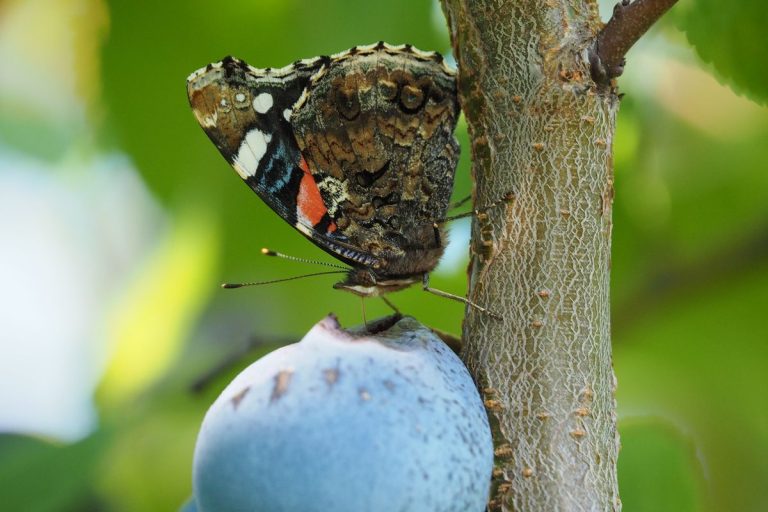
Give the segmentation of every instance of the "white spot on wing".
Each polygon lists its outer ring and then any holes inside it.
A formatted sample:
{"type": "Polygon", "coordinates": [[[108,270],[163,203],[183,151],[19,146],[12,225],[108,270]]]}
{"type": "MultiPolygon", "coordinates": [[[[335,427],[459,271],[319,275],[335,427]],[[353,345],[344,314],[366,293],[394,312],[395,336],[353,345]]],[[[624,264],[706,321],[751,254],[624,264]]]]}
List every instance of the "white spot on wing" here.
{"type": "Polygon", "coordinates": [[[267,93],[261,93],[253,99],[253,107],[255,111],[261,114],[264,114],[270,110],[273,105],[273,98],[271,94],[267,93]]]}
{"type": "Polygon", "coordinates": [[[238,174],[244,179],[254,175],[258,167],[259,162],[266,152],[268,143],[271,141],[271,134],[265,133],[257,129],[250,130],[241,144],[237,155],[234,160],[233,165],[238,174]]]}
{"type": "Polygon", "coordinates": [[[288,108],[283,111],[283,117],[284,117],[286,121],[290,121],[291,115],[293,110],[288,108]]]}
{"type": "Polygon", "coordinates": [[[245,95],[242,93],[237,93],[235,97],[235,98],[237,102],[241,102],[245,101],[245,95]]]}

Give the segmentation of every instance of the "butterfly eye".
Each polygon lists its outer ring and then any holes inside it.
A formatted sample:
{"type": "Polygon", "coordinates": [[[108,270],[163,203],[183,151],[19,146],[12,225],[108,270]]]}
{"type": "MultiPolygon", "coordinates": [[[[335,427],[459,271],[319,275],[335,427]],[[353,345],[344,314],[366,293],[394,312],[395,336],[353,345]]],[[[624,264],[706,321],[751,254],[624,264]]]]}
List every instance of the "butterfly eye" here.
{"type": "Polygon", "coordinates": [[[341,116],[350,121],[354,120],[360,113],[360,105],[356,91],[350,91],[342,89],[337,89],[336,94],[336,107],[341,116]]]}
{"type": "Polygon", "coordinates": [[[404,111],[411,113],[415,112],[424,104],[425,94],[421,89],[412,85],[404,85],[400,95],[400,103],[404,111]]]}

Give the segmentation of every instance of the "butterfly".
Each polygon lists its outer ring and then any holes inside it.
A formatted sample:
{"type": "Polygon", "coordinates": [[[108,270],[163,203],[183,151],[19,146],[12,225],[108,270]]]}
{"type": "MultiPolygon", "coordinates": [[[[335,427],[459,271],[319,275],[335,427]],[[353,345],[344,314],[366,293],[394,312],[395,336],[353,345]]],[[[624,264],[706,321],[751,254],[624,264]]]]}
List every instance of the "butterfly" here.
{"type": "Polygon", "coordinates": [[[459,113],[456,74],[438,53],[421,51],[409,45],[394,46],[382,42],[353,48],[337,54],[301,60],[280,69],[258,69],[230,56],[192,73],[186,82],[190,105],[201,127],[237,173],[268,206],[312,242],[350,267],[344,280],[334,286],[364,297],[380,296],[421,282],[426,290],[461,300],[467,300],[428,288],[428,276],[440,260],[446,246],[445,222],[459,155],[459,145],[453,134],[459,113]]]}

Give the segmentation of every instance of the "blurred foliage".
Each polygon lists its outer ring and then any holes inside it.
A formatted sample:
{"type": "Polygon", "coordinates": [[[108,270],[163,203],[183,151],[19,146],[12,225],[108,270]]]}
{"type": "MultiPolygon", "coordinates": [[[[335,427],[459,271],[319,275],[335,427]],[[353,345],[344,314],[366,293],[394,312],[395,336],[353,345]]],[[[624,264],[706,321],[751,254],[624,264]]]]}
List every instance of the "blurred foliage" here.
{"type": "MultiPolygon", "coordinates": [[[[330,260],[328,256],[297,234],[246,188],[200,130],[187,105],[184,80],[191,71],[231,53],[261,68],[380,40],[447,52],[450,44],[439,11],[431,1],[391,0],[387,2],[324,1],[130,2],[113,0],[105,6],[90,1],[96,21],[109,17],[107,35],[91,29],[91,44],[103,48],[99,66],[87,58],[91,47],[83,46],[82,73],[102,69],[96,84],[75,81],[74,89],[88,96],[88,125],[95,135],[92,151],[119,151],[128,154],[175,226],[155,254],[139,265],[135,284],[113,308],[109,336],[118,340],[118,354],[99,393],[100,429],[89,438],[69,446],[16,436],[0,437],[0,501],[3,509],[31,511],[155,511],[176,509],[190,493],[190,469],[196,431],[208,404],[237,370],[286,338],[296,340],[331,309],[348,325],[361,322],[360,298],[331,290],[332,278],[313,278],[277,286],[231,291],[217,290],[217,282],[279,278],[303,273],[303,266],[259,256],[262,245],[307,258],[330,260]],[[251,335],[259,336],[258,347],[200,394],[190,393],[191,383],[248,342],[251,335]]],[[[759,511],[768,503],[768,403],[764,376],[768,374],[768,330],[765,315],[768,293],[768,112],[720,87],[680,45],[638,46],[620,83],[625,92],[615,142],[616,188],[612,279],[615,357],[623,448],[619,468],[624,506],[627,511],[759,511]]],[[[726,4],[700,0],[670,16],[684,27],[700,54],[741,90],[765,99],[763,9],[755,2],[726,4]]],[[[89,128],[68,129],[57,120],[0,102],[0,136],[5,144],[49,158],[59,158],[89,128]]],[[[463,306],[412,289],[391,298],[403,310],[436,327],[458,333],[463,306]]],[[[435,273],[432,286],[461,294],[465,286],[464,261],[435,273]]],[[[457,176],[456,198],[471,191],[466,127],[462,122],[458,135],[464,152],[457,176]]],[[[369,318],[389,312],[378,300],[365,302],[369,318]]],[[[684,39],[667,22],[661,27],[672,41],[684,39]]]]}
{"type": "Polygon", "coordinates": [[[664,511],[687,512],[695,512],[701,509],[705,493],[705,485],[700,463],[696,455],[694,443],[667,423],[657,420],[626,421],[622,426],[622,436],[623,440],[619,466],[621,497],[626,509],[635,512],[660,512],[664,511]]]}
{"type": "Polygon", "coordinates": [[[99,510],[81,507],[96,497],[89,490],[98,461],[103,459],[107,438],[104,434],[96,434],[81,442],[66,446],[50,443],[43,440],[10,435],[0,436],[0,494],[4,509],[33,512],[88,510],[99,510]]]}

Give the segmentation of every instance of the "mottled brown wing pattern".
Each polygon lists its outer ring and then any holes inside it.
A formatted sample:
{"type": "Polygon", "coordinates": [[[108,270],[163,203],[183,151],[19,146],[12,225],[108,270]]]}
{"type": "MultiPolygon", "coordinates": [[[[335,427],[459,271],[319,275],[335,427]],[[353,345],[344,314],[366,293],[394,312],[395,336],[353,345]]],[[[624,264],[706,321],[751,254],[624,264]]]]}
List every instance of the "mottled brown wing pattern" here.
{"type": "Polygon", "coordinates": [[[408,46],[373,45],[355,49],[335,58],[315,75],[294,108],[291,120],[298,145],[307,162],[331,217],[350,244],[377,258],[382,263],[375,273],[380,277],[415,275],[433,270],[443,252],[445,236],[436,236],[434,225],[445,219],[460,150],[453,134],[458,115],[455,74],[443,64],[439,54],[419,52],[408,46]]]}
{"type": "Polygon", "coordinates": [[[392,46],[382,42],[354,48],[338,54],[302,60],[283,68],[257,69],[231,56],[192,73],[188,80],[189,101],[201,126],[237,173],[272,209],[314,243],[351,267],[346,279],[335,286],[365,296],[382,295],[420,281],[428,292],[427,276],[442,256],[446,240],[443,229],[460,150],[453,134],[459,112],[455,74],[437,53],[420,51],[408,45],[392,46]]]}

